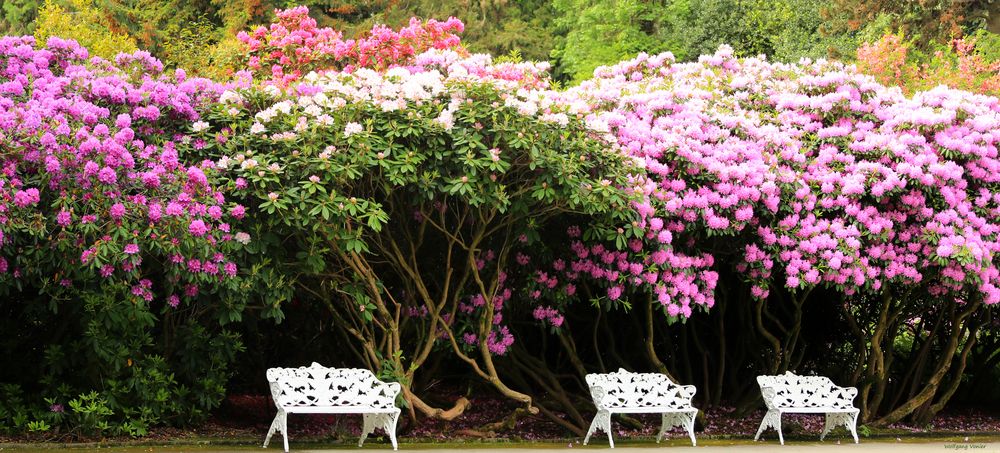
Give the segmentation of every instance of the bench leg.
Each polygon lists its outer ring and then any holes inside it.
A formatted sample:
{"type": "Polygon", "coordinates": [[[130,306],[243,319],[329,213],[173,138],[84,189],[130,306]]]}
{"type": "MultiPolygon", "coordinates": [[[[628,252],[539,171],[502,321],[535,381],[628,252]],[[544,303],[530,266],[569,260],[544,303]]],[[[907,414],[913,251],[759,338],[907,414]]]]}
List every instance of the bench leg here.
{"type": "Polygon", "coordinates": [[[858,437],[856,429],[857,419],[859,414],[859,410],[856,410],[850,417],[849,423],[849,428],[856,444],[860,443],[859,442],[858,437]]]}
{"type": "Polygon", "coordinates": [[[396,427],[400,411],[398,410],[393,413],[378,413],[374,414],[368,413],[363,414],[363,425],[361,435],[358,446],[361,447],[368,436],[377,428],[382,429],[389,437],[395,451],[398,447],[396,437],[396,427]]]}
{"type": "Polygon", "coordinates": [[[694,447],[696,444],[694,433],[694,422],[698,411],[693,412],[665,413],[661,415],[661,427],[656,438],[656,442],[659,443],[665,435],[666,431],[671,428],[677,426],[684,428],[688,433],[694,447]]]}
{"type": "Polygon", "coordinates": [[[667,413],[661,414],[661,427],[657,435],[656,439],[656,443],[660,443],[666,432],[669,428],[673,426],[673,414],[667,413]]]}
{"type": "Polygon", "coordinates": [[[768,419],[769,413],[767,413],[762,420],[756,433],[755,438],[754,437],[755,442],[759,440],[760,437],[763,432],[768,426],[768,419]]]}
{"type": "Polygon", "coordinates": [[[825,418],[824,427],[819,440],[823,441],[826,435],[834,429],[838,423],[838,418],[836,414],[830,413],[826,413],[825,418]]]}
{"type": "Polygon", "coordinates": [[[610,413],[608,412],[599,410],[595,416],[591,424],[587,434],[584,440],[584,445],[588,444],[591,437],[595,432],[604,430],[607,434],[609,439],[610,448],[614,448],[614,445],[611,431],[610,420],[610,413]]]}
{"type": "Polygon", "coordinates": [[[284,447],[286,452],[288,451],[287,434],[287,413],[283,411],[279,411],[272,422],[263,444],[263,448],[267,448],[270,440],[273,434],[279,431],[283,434],[284,440],[284,447]]]}
{"type": "Polygon", "coordinates": [[[688,414],[687,426],[686,427],[693,446],[696,446],[696,440],[694,432],[694,428],[695,420],[697,415],[697,411],[688,414]]]}
{"type": "Polygon", "coordinates": [[[387,433],[389,437],[394,450],[398,450],[396,435],[396,427],[398,419],[401,411],[397,409],[397,410],[394,414],[390,414],[389,419],[385,425],[384,424],[384,429],[387,433]]]}
{"type": "Polygon", "coordinates": [[[825,414],[825,422],[824,429],[821,435],[820,440],[822,441],[826,435],[839,425],[842,425],[850,431],[855,442],[858,443],[858,439],[856,431],[856,423],[859,411],[849,413],[829,413],[825,414]]]}
{"type": "Polygon", "coordinates": [[[363,416],[363,425],[358,445],[358,447],[362,447],[364,442],[368,436],[370,434],[374,431],[376,414],[364,413],[363,416]]]}
{"type": "Polygon", "coordinates": [[[781,445],[784,445],[783,435],[781,427],[780,412],[778,414],[777,424],[776,428],[778,433],[779,439],[781,445]]]}
{"type": "Polygon", "coordinates": [[[759,440],[760,436],[768,428],[773,428],[777,430],[782,444],[783,446],[783,439],[780,426],[780,412],[775,410],[769,410],[765,415],[760,425],[755,437],[755,441],[759,440]]]}
{"type": "Polygon", "coordinates": [[[280,412],[279,413],[272,422],[272,423],[266,436],[262,448],[267,448],[270,440],[273,434],[278,430],[277,427],[279,422],[280,412]]]}

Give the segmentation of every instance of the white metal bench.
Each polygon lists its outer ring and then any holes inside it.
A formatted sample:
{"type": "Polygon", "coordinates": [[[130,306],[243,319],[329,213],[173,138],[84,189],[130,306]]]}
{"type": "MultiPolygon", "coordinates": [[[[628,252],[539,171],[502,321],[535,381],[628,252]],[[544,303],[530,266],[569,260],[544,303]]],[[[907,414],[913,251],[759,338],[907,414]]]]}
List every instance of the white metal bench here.
{"type": "Polygon", "coordinates": [[[632,373],[621,369],[617,372],[604,374],[587,374],[586,379],[594,403],[598,410],[584,441],[584,445],[588,444],[591,435],[600,429],[608,434],[610,447],[614,448],[610,423],[611,413],[661,413],[661,427],[656,439],[659,444],[667,429],[677,426],[687,429],[692,445],[696,445],[694,430],[694,421],[698,411],[691,403],[696,391],[695,386],[674,384],[667,376],[657,373],[632,373]]]}
{"type": "Polygon", "coordinates": [[[762,432],[769,427],[776,428],[780,442],[784,444],[781,428],[781,414],[787,413],[825,414],[825,427],[820,437],[821,441],[836,426],[843,425],[850,431],[856,444],[858,441],[856,426],[859,411],[852,402],[859,392],[853,387],[838,387],[829,378],[821,376],[800,376],[787,371],[784,375],[768,376],[758,376],[758,381],[767,410],[755,437],[755,441],[759,439],[762,432]]]}
{"type": "Polygon", "coordinates": [[[280,431],[284,438],[284,451],[288,453],[287,415],[291,413],[318,414],[335,414],[358,413],[363,414],[363,426],[358,446],[377,428],[383,429],[389,436],[394,450],[398,448],[395,433],[400,409],[394,405],[401,388],[397,382],[385,383],[377,379],[372,372],[366,369],[341,369],[324,367],[314,362],[310,367],[290,368],[270,368],[266,373],[273,399],[278,411],[262,446],[267,447],[274,432],[280,431]]]}

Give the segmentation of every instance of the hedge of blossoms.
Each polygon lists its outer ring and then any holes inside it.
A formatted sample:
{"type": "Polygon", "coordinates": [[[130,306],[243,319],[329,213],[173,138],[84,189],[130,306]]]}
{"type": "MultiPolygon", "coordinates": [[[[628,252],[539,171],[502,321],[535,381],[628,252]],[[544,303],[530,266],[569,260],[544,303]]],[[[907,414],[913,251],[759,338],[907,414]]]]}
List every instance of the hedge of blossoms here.
{"type": "Polygon", "coordinates": [[[464,30],[464,24],[454,17],[442,22],[431,19],[424,22],[412,17],[408,26],[396,31],[383,25],[376,25],[365,37],[343,40],[343,34],[328,27],[318,28],[315,20],[308,16],[308,9],[305,5],[284,10],[274,10],[278,21],[266,27],[262,26],[250,32],[241,32],[236,36],[246,47],[247,66],[262,79],[285,85],[299,79],[304,75],[312,71],[339,69],[349,72],[355,68],[386,69],[429,49],[454,49],[464,51],[456,34],[464,30]]]}
{"type": "Polygon", "coordinates": [[[213,102],[222,89],[205,79],[186,79],[182,70],[170,76],[159,74],[163,66],[144,52],[119,56],[114,65],[100,60],[88,61],[87,51],[74,42],[51,38],[45,47],[35,49],[32,37],[7,37],[0,40],[0,53],[4,58],[2,77],[0,124],[5,152],[0,159],[0,213],[0,280],[5,288],[30,286],[52,294],[73,286],[98,287],[103,282],[128,282],[134,296],[149,303],[156,296],[172,305],[198,294],[200,284],[210,284],[237,274],[237,266],[224,255],[234,233],[227,222],[231,215],[222,193],[210,185],[207,174],[215,171],[211,162],[190,166],[181,161],[172,135],[199,118],[197,109],[213,102]],[[165,287],[156,288],[144,271],[144,261],[162,260],[165,287]]]}
{"type": "MultiPolygon", "coordinates": [[[[3,288],[67,296],[114,289],[127,291],[138,305],[162,300],[167,308],[224,282],[238,271],[226,252],[248,241],[254,265],[298,282],[299,293],[324,305],[366,366],[402,381],[410,407],[443,419],[459,414],[430,407],[411,391],[414,374],[433,354],[450,353],[505,395],[533,406],[530,390],[508,387],[493,357],[523,351],[515,321],[526,317],[569,337],[567,322],[583,298],[626,307],[641,292],[671,320],[683,320],[713,306],[719,268],[730,256],[705,252],[715,235],[739,246],[738,272],[750,280],[759,307],[775,290],[803,297],[815,286],[837,291],[854,305],[878,295],[894,298],[914,288],[955,308],[999,301],[997,153],[998,99],[938,88],[909,98],[839,64],[820,61],[793,65],[735,59],[727,47],[694,63],[675,64],[669,54],[645,56],[596,71],[595,78],[567,91],[554,91],[544,63],[493,63],[487,55],[466,56],[455,36],[461,23],[415,22],[399,33],[378,26],[369,38],[347,42],[297,9],[279,12],[279,23],[242,36],[251,66],[271,80],[227,91],[209,82],[159,74],[163,67],[144,54],[122,56],[114,63],[91,60],[76,45],[57,40],[36,51],[30,38],[5,38],[1,125],[9,153],[0,160],[0,253],[3,288]],[[225,203],[223,186],[247,206],[225,203]],[[231,220],[251,231],[236,233],[231,220]]],[[[958,317],[950,329],[962,335],[958,317]]],[[[865,382],[889,378],[871,373],[865,382]]]]}
{"type": "Polygon", "coordinates": [[[644,161],[649,179],[641,187],[648,198],[662,200],[666,211],[656,212],[679,232],[701,230],[718,235],[745,230],[755,233],[745,249],[743,270],[758,283],[752,295],[766,299],[773,276],[782,277],[775,283],[796,290],[819,284],[832,285],[849,295],[859,291],[879,291],[883,286],[926,283],[933,294],[980,292],[987,305],[1000,301],[997,263],[1000,193],[996,191],[1000,113],[998,99],[941,87],[906,99],[897,88],[886,88],[840,64],[821,61],[790,65],[755,59],[736,60],[728,47],[689,64],[674,64],[669,54],[639,58],[596,71],[596,78],[564,93],[569,102],[578,100],[592,128],[605,130],[621,151],[644,161]]]}
{"type": "MultiPolygon", "coordinates": [[[[618,228],[603,235],[593,235],[585,244],[580,226],[568,227],[558,243],[566,244],[565,249],[539,252],[539,233],[534,231],[518,235],[516,258],[509,269],[501,271],[501,278],[511,272],[525,278],[514,287],[522,288],[524,299],[537,303],[559,299],[559,305],[564,306],[576,299],[575,288],[582,278],[588,283],[606,287],[608,299],[618,302],[627,287],[643,289],[655,294],[669,317],[680,318],[691,316],[693,306],[712,307],[716,274],[709,269],[714,261],[710,255],[689,256],[673,251],[671,230],[681,230],[680,223],[665,224],[659,218],[651,218],[648,225],[643,221],[635,222],[629,229],[618,228]]],[[[365,79],[359,88],[353,79],[326,86],[347,93],[345,103],[372,102],[389,111],[405,108],[401,98],[410,96],[422,101],[421,83],[434,84],[433,91],[455,83],[489,83],[509,92],[501,95],[504,105],[523,115],[536,115],[544,122],[567,125],[578,106],[557,102],[557,93],[547,90],[551,84],[547,74],[548,63],[493,63],[487,54],[464,57],[455,51],[431,51],[415,57],[411,64],[388,71],[386,77],[408,80],[401,87],[387,86],[374,72],[362,71],[356,75],[365,79]]],[[[452,127],[458,105],[453,98],[434,120],[447,129],[452,127]]],[[[512,339],[508,331],[501,335],[489,337],[490,349],[502,356],[512,339]]],[[[558,310],[545,306],[539,306],[540,319],[559,319],[558,310]]],[[[634,203],[638,213],[653,212],[652,201],[648,199],[634,203]]],[[[474,308],[483,306],[482,296],[476,296],[461,311],[474,314],[474,308]]],[[[258,114],[258,118],[270,119],[282,105],[278,104],[258,114]]],[[[479,258],[481,266],[493,259],[494,251],[488,250],[479,258]]],[[[500,302],[510,298],[510,288],[498,292],[500,302]]],[[[501,302],[494,305],[497,324],[501,319],[501,302]]],[[[474,333],[463,336],[467,343],[473,343],[477,338],[474,333]]],[[[500,151],[491,150],[490,158],[498,162],[500,151]]],[[[624,187],[627,196],[640,188],[624,187]]],[[[250,128],[265,129],[262,124],[256,123],[250,128]]],[[[312,91],[307,84],[298,90],[312,91]]],[[[632,186],[632,181],[619,186],[632,186]]]]}
{"type": "MultiPolygon", "coordinates": [[[[644,178],[632,175],[627,183],[620,185],[626,195],[641,197],[631,205],[638,217],[636,221],[615,230],[585,238],[579,225],[571,225],[559,232],[550,232],[543,242],[538,240],[538,234],[519,236],[515,265],[511,270],[523,280],[512,286],[524,289],[521,296],[535,304],[555,303],[562,308],[579,298],[576,292],[577,285],[583,283],[604,287],[607,299],[616,303],[624,302],[623,297],[630,290],[644,291],[654,295],[669,317],[679,319],[691,316],[693,307],[711,308],[717,274],[709,269],[713,263],[713,257],[706,254],[685,254],[675,247],[672,231],[682,231],[681,222],[666,222],[661,218],[653,216],[662,200],[652,199],[641,188],[644,178]],[[563,244],[563,248],[543,247],[544,243],[563,244]]],[[[551,83],[547,76],[548,64],[506,63],[496,65],[482,64],[489,61],[483,54],[465,58],[450,52],[429,52],[417,57],[411,71],[432,68],[444,71],[452,78],[470,78],[503,81],[518,90],[504,99],[504,104],[526,115],[540,114],[543,120],[564,124],[582,117],[587,108],[576,99],[565,99],[561,93],[550,89],[551,83]]],[[[534,312],[536,319],[558,324],[561,316],[556,308],[542,304],[534,312]]]]}

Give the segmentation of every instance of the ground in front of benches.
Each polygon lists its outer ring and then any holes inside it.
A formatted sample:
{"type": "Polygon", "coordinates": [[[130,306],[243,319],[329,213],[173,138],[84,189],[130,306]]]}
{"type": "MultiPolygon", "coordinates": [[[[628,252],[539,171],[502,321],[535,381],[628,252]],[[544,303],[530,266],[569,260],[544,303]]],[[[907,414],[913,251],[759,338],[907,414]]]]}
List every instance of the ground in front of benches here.
{"type": "MultiPolygon", "coordinates": [[[[715,453],[801,452],[814,453],[874,453],[878,452],[897,453],[923,453],[957,451],[992,453],[1000,452],[1000,433],[994,436],[976,437],[949,437],[900,440],[884,439],[864,441],[860,444],[830,442],[788,441],[785,447],[777,449],[776,444],[738,440],[700,439],[698,447],[692,447],[685,439],[658,445],[648,441],[635,441],[623,440],[615,451],[633,453],[668,453],[676,451],[715,453]]],[[[250,439],[241,443],[236,439],[218,439],[227,445],[184,444],[129,446],[101,446],[99,451],[93,444],[0,444],[0,451],[12,451],[30,453],[52,453],[56,451],[83,452],[98,451],[108,453],[202,453],[247,452],[269,453],[280,451],[280,447],[263,450],[250,439]]],[[[478,442],[472,443],[448,442],[425,442],[400,445],[400,451],[413,451],[421,453],[538,453],[569,452],[584,450],[589,452],[610,451],[606,446],[584,446],[574,443],[572,447],[565,443],[478,442]]],[[[340,453],[350,452],[391,451],[390,445],[371,444],[359,449],[353,444],[332,444],[304,442],[293,451],[340,453]]]]}
{"type": "MultiPolygon", "coordinates": [[[[400,417],[397,438],[403,443],[415,438],[446,442],[452,440],[481,438],[481,434],[493,434],[488,438],[516,441],[548,441],[570,437],[564,429],[543,417],[525,417],[518,420],[513,429],[491,433],[476,432],[477,428],[497,420],[498,416],[506,416],[519,406],[501,397],[485,395],[474,397],[470,408],[459,418],[451,422],[423,419],[420,426],[409,428],[405,411],[400,417]]],[[[1000,410],[992,412],[981,409],[948,408],[927,427],[918,427],[900,423],[876,433],[909,434],[967,432],[1000,432],[1000,410]]],[[[244,432],[249,436],[266,433],[275,412],[273,405],[266,396],[229,396],[223,404],[223,410],[212,419],[211,423],[224,430],[236,430],[244,432]]],[[[296,439],[329,438],[349,440],[360,434],[361,416],[292,415],[293,430],[296,439]]],[[[752,439],[765,413],[763,406],[741,417],[736,416],[733,408],[711,408],[706,413],[707,426],[695,433],[698,439],[725,436],[736,436],[752,439]]],[[[784,414],[782,420],[786,439],[817,440],[823,428],[824,420],[822,415],[784,414]]],[[[652,439],[660,426],[659,415],[643,416],[631,417],[643,423],[643,428],[635,428],[617,418],[612,419],[616,441],[640,437],[652,439]]],[[[849,439],[851,434],[839,427],[827,439],[832,442],[849,439]]],[[[667,439],[687,438],[686,434],[678,428],[668,432],[667,439]]],[[[608,439],[601,433],[592,437],[591,444],[599,446],[608,439]]],[[[762,439],[777,442],[777,433],[772,430],[764,433],[762,439]]],[[[859,436],[862,443],[867,439],[859,425],[859,436]]],[[[204,434],[213,437],[211,427],[206,426],[204,434]]],[[[372,440],[379,443],[381,434],[377,431],[372,440]]]]}
{"type": "MultiPolygon", "coordinates": [[[[141,439],[117,438],[108,440],[117,445],[146,445],[176,443],[190,446],[204,441],[216,445],[253,445],[261,452],[259,445],[275,414],[275,409],[268,396],[259,395],[234,395],[227,398],[222,409],[205,424],[191,429],[164,427],[152,428],[149,436],[141,439]]],[[[479,441],[478,433],[467,432],[497,419],[497,414],[507,415],[518,406],[500,397],[477,395],[466,413],[451,423],[427,420],[413,430],[404,425],[405,412],[401,418],[398,439],[408,449],[415,442],[460,446],[463,440],[479,441]]],[[[989,412],[982,409],[947,408],[929,427],[917,427],[900,424],[874,432],[881,438],[921,441],[917,436],[947,436],[957,432],[987,432],[1000,433],[1000,411],[989,412]]],[[[355,447],[360,430],[361,416],[293,415],[292,419],[295,442],[305,442],[301,447],[324,446],[355,447]]],[[[751,442],[764,413],[763,407],[742,417],[735,417],[732,408],[710,409],[707,414],[708,425],[704,431],[696,432],[700,444],[715,445],[723,438],[731,436],[738,437],[737,443],[751,442]]],[[[570,441],[568,434],[555,423],[541,418],[518,419],[514,429],[497,432],[487,440],[523,446],[531,446],[530,442],[545,442],[546,447],[570,441]]],[[[791,444],[784,452],[793,453],[799,444],[816,443],[823,426],[823,416],[800,416],[792,414],[783,417],[786,438],[791,444]]],[[[615,419],[615,442],[623,447],[639,444],[656,445],[651,441],[659,427],[659,416],[636,417],[646,425],[641,429],[635,429],[615,419]]],[[[21,447],[28,443],[47,441],[53,446],[79,439],[0,435],[0,444],[14,442],[21,447]]],[[[674,429],[662,446],[690,444],[685,433],[674,429]]],[[[390,448],[388,440],[378,432],[366,442],[366,448],[390,448]]],[[[846,446],[850,435],[840,427],[830,435],[825,443],[835,445],[838,439],[846,446]]],[[[770,431],[764,434],[761,445],[779,447],[776,433],[770,431]]],[[[606,437],[600,434],[590,440],[593,448],[607,448],[606,437]]],[[[875,440],[865,437],[859,428],[861,445],[875,440]]],[[[983,453],[1000,453],[997,449],[983,453]]]]}

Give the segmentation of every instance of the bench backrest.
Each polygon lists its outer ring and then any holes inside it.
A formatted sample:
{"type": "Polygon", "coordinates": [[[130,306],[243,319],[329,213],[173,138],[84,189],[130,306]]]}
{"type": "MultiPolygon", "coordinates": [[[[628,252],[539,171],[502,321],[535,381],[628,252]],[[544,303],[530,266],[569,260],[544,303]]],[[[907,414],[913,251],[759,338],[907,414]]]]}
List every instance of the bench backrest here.
{"type": "Polygon", "coordinates": [[[829,378],[822,376],[800,376],[789,371],[782,375],[770,375],[758,376],[757,380],[764,396],[765,404],[770,408],[846,408],[853,407],[853,397],[848,398],[845,393],[845,389],[834,384],[829,378]],[[773,391],[774,398],[767,397],[773,391]],[[770,388],[770,392],[764,390],[770,388]]]}
{"type": "Polygon", "coordinates": [[[676,408],[690,408],[693,395],[693,389],[687,390],[682,386],[674,383],[665,375],[658,373],[632,373],[622,369],[617,372],[601,374],[587,374],[586,380],[595,398],[595,404],[603,405],[605,409],[657,407],[676,408]],[[603,394],[598,402],[598,395],[594,393],[595,386],[603,390],[603,394]]]}
{"type": "Polygon", "coordinates": [[[272,395],[277,407],[291,407],[312,406],[333,407],[394,408],[395,394],[389,392],[388,386],[376,378],[370,370],[349,368],[327,368],[314,362],[310,367],[288,368],[272,368],[267,370],[266,377],[271,385],[272,395]]]}

